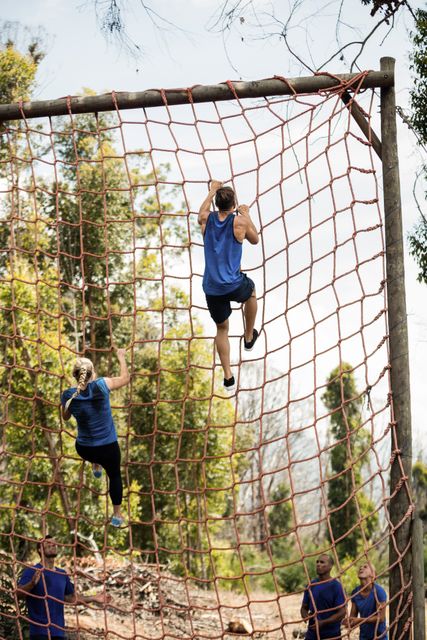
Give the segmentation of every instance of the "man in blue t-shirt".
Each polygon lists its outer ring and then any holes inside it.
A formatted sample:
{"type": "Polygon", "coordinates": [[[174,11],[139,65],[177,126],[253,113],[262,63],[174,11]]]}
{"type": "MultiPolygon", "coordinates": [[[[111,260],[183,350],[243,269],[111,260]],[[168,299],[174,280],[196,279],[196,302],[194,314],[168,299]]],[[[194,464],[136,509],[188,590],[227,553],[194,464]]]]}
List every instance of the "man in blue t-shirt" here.
{"type": "Polygon", "coordinates": [[[208,195],[201,205],[198,216],[198,221],[201,226],[204,240],[205,269],[203,279],[203,288],[210,314],[217,327],[215,342],[224,373],[224,389],[229,392],[235,390],[235,381],[230,364],[230,348],[228,336],[230,314],[232,301],[244,304],[243,312],[245,321],[244,332],[244,349],[248,351],[252,350],[258,337],[258,332],[254,327],[257,310],[257,302],[254,282],[241,271],[242,246],[245,239],[255,246],[259,241],[259,235],[250,217],[248,205],[237,206],[236,197],[232,188],[223,186],[221,182],[213,180],[208,195]],[[214,199],[218,211],[212,211],[212,203],[214,199]]]}
{"type": "Polygon", "coordinates": [[[348,623],[350,628],[355,628],[360,626],[360,631],[359,640],[387,640],[386,620],[385,620],[387,596],[386,592],[375,580],[376,574],[374,566],[368,562],[359,567],[358,574],[360,585],[355,588],[352,592],[351,597],[352,606],[348,623]]]}
{"type": "Polygon", "coordinates": [[[332,638],[341,639],[341,622],[345,616],[345,595],[342,585],[338,580],[331,577],[331,572],[334,562],[331,556],[323,554],[317,558],[316,565],[317,579],[312,580],[305,590],[301,610],[301,617],[308,622],[308,628],[305,636],[306,640],[320,640],[332,638]]]}
{"type": "Polygon", "coordinates": [[[55,567],[54,561],[57,555],[57,544],[52,536],[48,535],[36,545],[42,562],[24,570],[18,582],[17,593],[19,597],[25,597],[30,625],[30,640],[62,640],[65,636],[64,604],[82,604],[93,603],[108,604],[111,600],[111,596],[103,593],[92,596],[77,595],[72,582],[66,572],[62,569],[55,567]]]}

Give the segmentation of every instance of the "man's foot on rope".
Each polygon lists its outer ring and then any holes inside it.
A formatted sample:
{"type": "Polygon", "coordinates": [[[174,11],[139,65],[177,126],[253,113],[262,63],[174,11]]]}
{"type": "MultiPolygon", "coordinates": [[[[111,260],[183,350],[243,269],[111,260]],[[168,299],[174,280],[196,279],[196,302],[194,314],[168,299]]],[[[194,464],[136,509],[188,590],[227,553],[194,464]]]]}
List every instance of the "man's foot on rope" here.
{"type": "Polygon", "coordinates": [[[98,464],[93,463],[95,464],[92,465],[93,475],[96,478],[101,478],[102,476],[102,467],[98,464]]]}
{"type": "Polygon", "coordinates": [[[229,377],[228,379],[224,378],[223,386],[224,384],[224,389],[229,393],[233,392],[236,388],[236,384],[234,376],[229,377]]]}
{"type": "Polygon", "coordinates": [[[113,515],[110,522],[112,526],[117,528],[121,527],[124,523],[124,518],[121,516],[113,515]]]}
{"type": "Polygon", "coordinates": [[[248,341],[247,342],[244,338],[244,349],[247,351],[252,351],[257,340],[259,336],[258,330],[254,329],[253,331],[253,335],[252,340],[248,341]]]}

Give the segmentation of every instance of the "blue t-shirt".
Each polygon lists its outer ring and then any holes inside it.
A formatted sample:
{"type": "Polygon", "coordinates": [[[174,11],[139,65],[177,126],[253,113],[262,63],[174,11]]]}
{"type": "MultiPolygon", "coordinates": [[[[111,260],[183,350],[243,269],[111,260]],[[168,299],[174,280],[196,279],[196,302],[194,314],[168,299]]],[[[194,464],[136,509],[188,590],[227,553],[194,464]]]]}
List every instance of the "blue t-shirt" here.
{"type": "MultiPolygon", "coordinates": [[[[310,613],[316,613],[317,620],[323,620],[330,617],[336,613],[340,607],[344,606],[345,602],[345,596],[343,588],[341,584],[337,579],[333,579],[326,581],[321,581],[314,579],[307,587],[304,593],[303,600],[303,604],[307,606],[310,613]]],[[[308,627],[306,634],[306,640],[317,640],[318,637],[321,639],[340,637],[341,621],[334,622],[319,629],[319,637],[317,633],[313,617],[308,627]]]]}
{"type": "Polygon", "coordinates": [[[36,635],[49,636],[47,635],[65,637],[64,606],[65,595],[74,594],[74,587],[70,579],[64,570],[55,567],[54,570],[43,568],[39,562],[38,564],[24,570],[19,580],[19,585],[27,584],[32,578],[37,569],[42,569],[42,574],[37,584],[33,589],[30,594],[26,595],[26,600],[28,612],[28,616],[30,620],[30,637],[36,635]]]}
{"type": "MultiPolygon", "coordinates": [[[[78,428],[77,443],[86,446],[100,446],[113,443],[117,440],[117,435],[112,415],[109,396],[110,392],[104,378],[99,378],[88,383],[86,389],[82,390],[78,396],[73,399],[69,407],[69,411],[76,419],[78,428]]],[[[66,402],[72,395],[76,391],[76,387],[65,390],[61,397],[61,402],[64,407],[66,402]]]]}
{"type": "MultiPolygon", "coordinates": [[[[375,582],[374,587],[365,599],[360,593],[361,586],[356,587],[352,592],[351,597],[352,602],[356,605],[357,610],[361,618],[367,618],[377,612],[379,608],[379,603],[383,603],[387,601],[387,595],[384,589],[375,582]]],[[[360,625],[360,640],[387,640],[386,624],[384,620],[381,622],[365,623],[360,625]]]]}
{"type": "Polygon", "coordinates": [[[208,217],[204,233],[204,244],[205,266],[203,281],[203,289],[205,294],[217,296],[229,294],[238,288],[243,280],[243,276],[240,271],[242,254],[242,243],[237,240],[234,235],[234,214],[229,214],[222,222],[217,212],[211,212],[208,217]]]}

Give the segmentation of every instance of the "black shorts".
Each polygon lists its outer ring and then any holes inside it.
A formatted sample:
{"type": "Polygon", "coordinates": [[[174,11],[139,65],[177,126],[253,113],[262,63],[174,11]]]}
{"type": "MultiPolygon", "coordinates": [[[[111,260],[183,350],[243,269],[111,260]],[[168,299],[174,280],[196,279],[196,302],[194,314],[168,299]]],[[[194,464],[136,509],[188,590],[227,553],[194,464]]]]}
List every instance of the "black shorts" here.
{"type": "Polygon", "coordinates": [[[231,301],[242,303],[246,302],[251,297],[255,287],[254,283],[246,274],[242,273],[243,279],[239,287],[228,294],[217,296],[206,294],[207,305],[212,318],[216,324],[222,324],[231,314],[231,301]]]}
{"type": "Polygon", "coordinates": [[[30,640],[66,640],[65,636],[45,635],[30,635],[30,640]]]}

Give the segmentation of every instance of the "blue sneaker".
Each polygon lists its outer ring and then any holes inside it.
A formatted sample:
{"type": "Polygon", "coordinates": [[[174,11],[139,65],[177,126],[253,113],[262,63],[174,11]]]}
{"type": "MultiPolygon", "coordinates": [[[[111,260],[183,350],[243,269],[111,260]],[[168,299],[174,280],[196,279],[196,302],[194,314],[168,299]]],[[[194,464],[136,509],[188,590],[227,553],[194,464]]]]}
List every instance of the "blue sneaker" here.
{"type": "Polygon", "coordinates": [[[110,521],[112,526],[118,528],[122,526],[124,522],[124,518],[122,517],[117,516],[113,516],[110,521]]]}
{"type": "Polygon", "coordinates": [[[92,468],[93,472],[93,476],[98,479],[102,477],[102,469],[96,469],[94,464],[92,468]]]}

